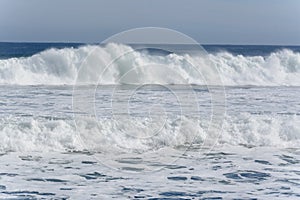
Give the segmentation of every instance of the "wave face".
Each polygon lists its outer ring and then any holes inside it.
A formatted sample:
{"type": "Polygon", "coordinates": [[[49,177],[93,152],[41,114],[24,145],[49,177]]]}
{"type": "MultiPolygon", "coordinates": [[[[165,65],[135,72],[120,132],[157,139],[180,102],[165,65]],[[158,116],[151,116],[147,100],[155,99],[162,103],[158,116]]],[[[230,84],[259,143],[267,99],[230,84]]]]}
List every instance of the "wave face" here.
{"type": "Polygon", "coordinates": [[[74,150],[79,151],[88,150],[104,152],[116,152],[149,151],[165,147],[174,147],[192,144],[201,145],[205,139],[214,139],[219,145],[226,144],[236,146],[271,146],[279,148],[287,148],[299,147],[300,143],[300,121],[299,116],[293,115],[272,117],[267,115],[252,115],[244,113],[236,117],[226,116],[224,120],[223,131],[218,138],[209,138],[205,130],[209,122],[196,120],[192,118],[183,117],[182,120],[167,121],[158,133],[146,138],[138,137],[141,130],[152,135],[156,123],[152,126],[147,126],[147,119],[129,119],[125,117],[116,120],[112,119],[102,119],[98,121],[83,118],[76,128],[72,120],[55,120],[23,119],[4,118],[0,120],[0,151],[70,151],[74,150]],[[181,125],[183,131],[177,131],[181,125]]]}
{"type": "Polygon", "coordinates": [[[211,67],[216,67],[224,85],[243,85],[276,86],[284,85],[293,86],[300,86],[300,54],[287,49],[274,52],[266,56],[250,56],[236,55],[226,52],[213,53],[205,55],[190,55],[186,54],[182,55],[173,54],[159,55],[155,55],[145,51],[135,51],[129,46],[118,44],[108,44],[104,46],[89,45],[76,48],[52,49],[46,50],[30,57],[12,58],[0,60],[0,84],[35,85],[70,85],[74,84],[77,78],[77,83],[84,84],[96,84],[101,75],[101,84],[147,84],[151,83],[168,84],[195,84],[204,85],[206,79],[213,79],[215,75],[207,72],[211,67]],[[177,73],[180,77],[170,75],[170,71],[177,73]],[[110,65],[111,61],[117,58],[118,59],[110,65]],[[203,62],[208,59],[209,63],[203,62]],[[150,67],[155,65],[160,67],[150,67]],[[192,67],[190,63],[195,64],[192,67]],[[201,75],[196,71],[200,71],[201,75]],[[122,57],[125,52],[126,55],[122,57]]]}

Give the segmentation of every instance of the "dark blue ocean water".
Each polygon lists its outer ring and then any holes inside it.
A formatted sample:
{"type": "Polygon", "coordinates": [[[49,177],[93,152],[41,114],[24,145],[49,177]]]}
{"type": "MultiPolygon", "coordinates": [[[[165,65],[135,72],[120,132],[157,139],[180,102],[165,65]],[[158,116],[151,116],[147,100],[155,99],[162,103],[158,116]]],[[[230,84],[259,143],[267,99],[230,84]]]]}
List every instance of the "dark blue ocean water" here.
{"type": "MultiPolygon", "coordinates": [[[[51,48],[55,48],[59,49],[71,47],[76,48],[80,46],[87,45],[83,43],[23,43],[25,42],[18,43],[4,42],[0,42],[0,59],[4,59],[14,57],[26,57],[31,56],[37,53],[51,48]]],[[[271,52],[275,52],[284,49],[289,49],[295,52],[300,52],[300,46],[268,45],[201,45],[208,53],[213,53],[225,51],[229,52],[235,55],[254,56],[260,55],[265,56],[271,53],[271,52]]],[[[192,45],[174,45],[174,48],[183,51],[193,51],[193,49],[197,49],[199,47],[192,45]]],[[[140,46],[138,45],[131,45],[134,46],[140,46]]],[[[162,45],[158,47],[164,47],[162,45]]],[[[147,46],[146,44],[142,46],[147,46]]]]}

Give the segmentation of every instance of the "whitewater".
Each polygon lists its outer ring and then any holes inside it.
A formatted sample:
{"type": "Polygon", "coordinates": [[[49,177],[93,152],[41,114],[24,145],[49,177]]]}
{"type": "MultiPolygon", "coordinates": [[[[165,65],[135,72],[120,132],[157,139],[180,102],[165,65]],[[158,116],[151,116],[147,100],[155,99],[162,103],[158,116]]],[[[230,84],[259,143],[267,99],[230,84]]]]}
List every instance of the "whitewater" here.
{"type": "Polygon", "coordinates": [[[265,199],[296,199],[300,197],[300,54],[296,47],[242,46],[207,46],[207,52],[197,52],[192,47],[178,46],[178,49],[187,49],[182,53],[150,48],[138,48],[133,45],[112,43],[104,45],[86,44],[71,45],[63,44],[0,44],[0,51],[3,47],[8,54],[0,54],[0,199],[7,199],[212,199],[254,199],[258,196],[265,199]]]}
{"type": "Polygon", "coordinates": [[[138,51],[128,45],[116,44],[112,43],[105,46],[95,45],[87,45],[76,48],[68,48],[58,49],[52,48],[41,52],[29,57],[22,57],[0,60],[0,84],[31,85],[73,85],[80,72],[80,84],[96,84],[100,75],[103,77],[101,84],[144,84],[148,83],[155,84],[189,84],[206,85],[205,79],[210,78],[210,74],[206,74],[206,70],[213,66],[217,68],[223,85],[237,86],[242,85],[273,86],[300,86],[300,82],[299,78],[300,72],[300,53],[287,49],[283,49],[272,53],[266,56],[249,56],[237,55],[227,52],[220,52],[213,54],[202,54],[198,55],[182,54],[180,55],[170,52],[164,55],[153,55],[148,51],[138,51]],[[179,80],[173,77],[170,78],[166,77],[170,67],[171,68],[181,74],[183,80],[179,80]],[[127,71],[133,69],[131,79],[119,80],[127,71]],[[168,66],[158,69],[152,69],[146,65],[155,65],[168,66]],[[199,76],[195,70],[199,70],[204,77],[199,76]],[[205,59],[209,59],[211,63],[205,63],[205,59]],[[79,70],[84,67],[84,72],[79,70]],[[192,66],[194,62],[197,66],[192,66]]]}

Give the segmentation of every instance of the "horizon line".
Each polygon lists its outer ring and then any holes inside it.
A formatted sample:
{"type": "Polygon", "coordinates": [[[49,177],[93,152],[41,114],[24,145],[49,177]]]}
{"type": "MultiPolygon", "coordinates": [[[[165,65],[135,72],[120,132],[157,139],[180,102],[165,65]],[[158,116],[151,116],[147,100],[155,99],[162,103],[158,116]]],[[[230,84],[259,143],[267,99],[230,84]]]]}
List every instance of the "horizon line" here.
{"type": "MultiPolygon", "coordinates": [[[[71,41],[0,41],[0,43],[41,43],[48,43],[59,44],[57,43],[66,44],[106,44],[108,43],[94,42],[89,42],[71,41]]],[[[238,46],[240,45],[247,46],[300,46],[300,44],[270,44],[246,43],[204,43],[200,44],[199,42],[199,45],[212,45],[210,46],[217,45],[238,46]]],[[[153,45],[198,45],[196,44],[173,43],[171,44],[148,43],[124,43],[122,44],[133,45],[148,45],[146,44],[153,45]]]]}

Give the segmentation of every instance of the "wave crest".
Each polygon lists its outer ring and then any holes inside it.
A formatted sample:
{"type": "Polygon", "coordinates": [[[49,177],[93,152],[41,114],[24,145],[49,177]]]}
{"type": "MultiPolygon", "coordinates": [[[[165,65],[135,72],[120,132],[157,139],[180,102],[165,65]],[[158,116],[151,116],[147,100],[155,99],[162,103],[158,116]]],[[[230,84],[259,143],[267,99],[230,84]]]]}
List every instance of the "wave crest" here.
{"type": "Polygon", "coordinates": [[[73,120],[54,120],[30,119],[4,118],[0,120],[0,152],[13,151],[70,151],[74,150],[79,151],[88,150],[100,152],[128,152],[137,151],[141,152],[154,150],[166,147],[174,148],[190,144],[201,145],[207,139],[215,139],[219,145],[226,144],[235,146],[239,145],[246,146],[270,146],[282,148],[287,148],[299,147],[300,143],[300,118],[296,115],[285,115],[272,117],[267,115],[251,115],[247,113],[242,113],[237,116],[226,116],[224,120],[223,130],[219,138],[210,138],[206,131],[210,121],[200,121],[196,119],[184,117],[180,120],[168,120],[158,133],[148,138],[144,138],[134,137],[139,135],[142,129],[145,134],[148,132],[151,134],[155,128],[155,124],[161,124],[158,122],[151,126],[147,126],[147,118],[139,119],[129,119],[125,117],[116,119],[102,119],[98,121],[91,119],[82,119],[75,128],[73,120]]]}
{"type": "Polygon", "coordinates": [[[267,56],[249,56],[235,55],[225,52],[203,55],[190,55],[186,54],[182,55],[173,54],[159,55],[153,55],[144,51],[135,51],[129,46],[118,44],[107,44],[106,46],[88,45],[77,48],[51,49],[41,52],[30,57],[14,58],[0,60],[0,84],[35,85],[73,85],[76,79],[81,84],[96,84],[102,73],[101,84],[147,84],[151,83],[174,84],[195,84],[204,85],[206,79],[211,79],[214,75],[208,72],[210,68],[215,67],[217,68],[224,85],[247,85],[270,86],[286,85],[293,86],[300,86],[300,54],[287,49],[272,53],[267,56]],[[170,69],[180,76],[169,75],[170,69]],[[110,62],[118,57],[118,60],[110,65],[110,62]],[[209,64],[204,62],[207,58],[210,60],[209,64]],[[149,65],[156,65],[160,67],[149,67],[149,65]],[[125,74],[131,70],[131,75],[125,74]],[[195,68],[190,63],[196,64],[195,68]],[[105,69],[109,65],[109,69],[105,69]],[[79,72],[81,76],[77,76],[79,72]]]}

